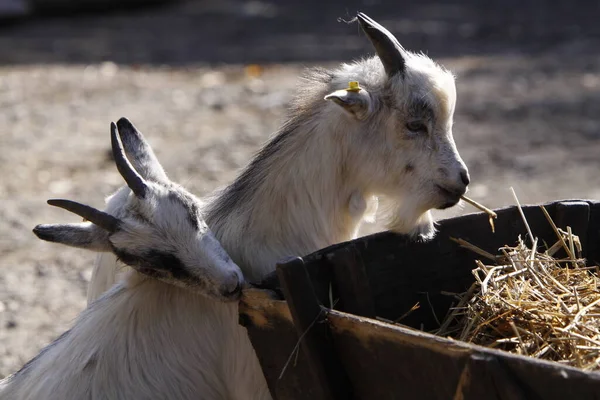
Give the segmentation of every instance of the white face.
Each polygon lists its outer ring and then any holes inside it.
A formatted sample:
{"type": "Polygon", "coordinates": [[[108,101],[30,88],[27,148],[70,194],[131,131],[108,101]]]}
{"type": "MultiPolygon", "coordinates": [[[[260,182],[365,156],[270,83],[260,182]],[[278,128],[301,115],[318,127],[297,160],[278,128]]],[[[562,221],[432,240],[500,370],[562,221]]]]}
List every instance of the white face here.
{"type": "Polygon", "coordinates": [[[183,188],[170,181],[155,156],[151,148],[142,135],[127,119],[123,118],[111,126],[111,139],[113,154],[117,168],[127,184],[114,195],[114,204],[109,213],[66,200],[50,201],[52,205],[64,208],[91,221],[77,224],[39,225],[33,231],[41,239],[96,251],[111,251],[126,264],[142,273],[168,283],[190,289],[221,301],[236,301],[240,297],[244,281],[241,270],[231,259],[207,226],[200,212],[200,201],[183,188]]]}
{"type": "MultiPolygon", "coordinates": [[[[456,100],[456,90],[453,76],[424,56],[407,54],[405,73],[381,79],[381,66],[374,60],[364,62],[361,74],[368,76],[361,91],[357,93],[336,92],[325,98],[332,100],[345,111],[341,116],[347,122],[349,159],[355,160],[352,173],[367,192],[392,200],[397,214],[390,228],[402,231],[417,222],[428,210],[455,206],[466,191],[469,181],[468,171],[457,150],[452,133],[453,117],[456,100]],[[393,226],[401,221],[405,226],[393,226]]],[[[341,85],[342,79],[352,79],[352,69],[347,69],[348,76],[341,76],[333,85],[341,85]]],[[[336,118],[341,118],[338,111],[336,118]]]]}
{"type": "Polygon", "coordinates": [[[233,301],[239,298],[244,281],[241,270],[232,260],[207,226],[201,215],[197,199],[182,188],[173,184],[165,185],[149,182],[150,190],[143,200],[131,195],[121,214],[121,229],[108,237],[112,250],[123,262],[141,272],[171,284],[189,288],[220,300],[233,301]]]}
{"type": "Polygon", "coordinates": [[[356,177],[356,184],[368,195],[381,195],[390,201],[394,209],[388,228],[403,232],[411,231],[426,219],[429,232],[433,230],[429,210],[433,208],[446,208],[457,204],[469,184],[468,172],[457,151],[452,135],[453,116],[456,100],[456,91],[453,76],[426,56],[406,51],[392,33],[364,13],[357,13],[357,19],[361,28],[374,47],[377,57],[342,66],[331,74],[330,88],[335,90],[324,97],[339,108],[331,106],[324,111],[333,119],[336,129],[345,131],[341,145],[347,150],[352,176],[356,177]],[[359,81],[364,87],[359,91],[343,89],[348,81],[359,81]],[[345,110],[345,115],[340,119],[340,110],[345,110]]]}
{"type": "Polygon", "coordinates": [[[410,61],[402,85],[395,94],[395,105],[390,108],[390,114],[383,132],[388,143],[398,151],[391,155],[389,175],[402,184],[396,186],[397,194],[411,203],[422,212],[434,208],[446,208],[455,205],[466,191],[469,180],[468,171],[457,150],[452,133],[453,117],[456,99],[456,91],[453,77],[448,73],[438,68],[411,69],[410,61]]]}

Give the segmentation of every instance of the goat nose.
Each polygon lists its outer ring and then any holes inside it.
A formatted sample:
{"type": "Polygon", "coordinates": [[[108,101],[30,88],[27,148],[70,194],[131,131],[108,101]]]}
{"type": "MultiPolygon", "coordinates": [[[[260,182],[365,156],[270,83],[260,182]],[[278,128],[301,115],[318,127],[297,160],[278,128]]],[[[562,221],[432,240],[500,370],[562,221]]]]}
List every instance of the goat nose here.
{"type": "Polygon", "coordinates": [[[465,186],[468,186],[470,182],[470,178],[468,170],[466,168],[461,170],[460,175],[462,181],[465,186]]]}
{"type": "Polygon", "coordinates": [[[229,287],[223,287],[222,292],[223,296],[228,297],[226,298],[236,299],[240,297],[242,290],[243,286],[241,282],[238,282],[234,288],[232,289],[229,287]]]}
{"type": "Polygon", "coordinates": [[[244,279],[241,273],[235,271],[230,276],[231,280],[221,286],[221,294],[225,297],[233,299],[236,299],[240,297],[244,284],[244,279]]]}

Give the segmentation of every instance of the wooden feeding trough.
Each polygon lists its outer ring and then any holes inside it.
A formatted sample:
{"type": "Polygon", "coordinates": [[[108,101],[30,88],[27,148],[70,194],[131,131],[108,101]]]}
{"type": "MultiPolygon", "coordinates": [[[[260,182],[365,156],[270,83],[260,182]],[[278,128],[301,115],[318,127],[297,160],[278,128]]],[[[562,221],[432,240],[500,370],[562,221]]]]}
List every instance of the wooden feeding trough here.
{"type": "MultiPolygon", "coordinates": [[[[436,239],[428,242],[415,242],[406,236],[386,232],[335,245],[277,266],[277,271],[254,288],[246,290],[240,305],[240,323],[247,328],[274,399],[567,399],[600,399],[600,374],[541,360],[432,335],[425,332],[439,327],[435,317],[446,315],[453,299],[441,292],[463,293],[475,281],[471,271],[479,255],[458,246],[450,237],[462,238],[491,253],[525,235],[526,229],[517,206],[497,210],[496,233],[492,233],[485,213],[473,214],[441,221],[436,239]],[[421,307],[405,315],[418,301],[421,307]],[[402,325],[384,322],[400,319],[402,325]]],[[[584,256],[592,265],[600,262],[600,202],[575,200],[545,203],[545,208],[558,226],[564,229],[568,226],[578,234],[583,246],[584,256]]],[[[557,237],[538,206],[524,206],[523,210],[531,229],[540,240],[553,243],[557,237]]]]}

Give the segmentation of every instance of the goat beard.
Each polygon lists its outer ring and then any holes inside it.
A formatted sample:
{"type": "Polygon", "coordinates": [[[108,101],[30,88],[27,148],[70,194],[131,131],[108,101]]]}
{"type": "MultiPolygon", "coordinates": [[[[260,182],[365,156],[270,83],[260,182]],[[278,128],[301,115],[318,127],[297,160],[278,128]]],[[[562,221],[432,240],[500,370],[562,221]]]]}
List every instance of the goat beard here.
{"type": "Polygon", "coordinates": [[[411,202],[401,201],[386,197],[380,197],[379,202],[377,220],[382,221],[388,230],[397,233],[406,234],[418,239],[427,240],[431,239],[435,236],[436,230],[432,215],[430,210],[422,211],[411,202]]]}

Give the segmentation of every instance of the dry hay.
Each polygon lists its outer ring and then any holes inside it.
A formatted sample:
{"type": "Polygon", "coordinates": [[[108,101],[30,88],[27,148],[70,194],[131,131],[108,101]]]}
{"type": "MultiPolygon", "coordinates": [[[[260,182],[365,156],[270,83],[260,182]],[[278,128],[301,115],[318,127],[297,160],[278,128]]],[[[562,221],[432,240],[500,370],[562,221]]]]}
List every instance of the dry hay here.
{"type": "MultiPolygon", "coordinates": [[[[585,260],[581,258],[581,245],[577,236],[568,228],[566,232],[557,228],[544,208],[541,207],[558,238],[557,242],[545,251],[538,251],[538,242],[535,238],[529,246],[519,237],[517,246],[501,248],[498,257],[488,253],[465,241],[456,240],[460,244],[493,261],[492,265],[477,261],[477,267],[472,271],[476,281],[467,292],[457,296],[458,302],[435,333],[476,344],[542,359],[555,361],[587,370],[600,369],[600,299],[598,267],[585,267],[585,260]],[[559,259],[554,258],[557,252],[563,250],[567,257],[559,259]]],[[[531,230],[527,227],[531,239],[531,230]]]]}

